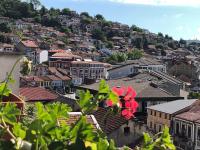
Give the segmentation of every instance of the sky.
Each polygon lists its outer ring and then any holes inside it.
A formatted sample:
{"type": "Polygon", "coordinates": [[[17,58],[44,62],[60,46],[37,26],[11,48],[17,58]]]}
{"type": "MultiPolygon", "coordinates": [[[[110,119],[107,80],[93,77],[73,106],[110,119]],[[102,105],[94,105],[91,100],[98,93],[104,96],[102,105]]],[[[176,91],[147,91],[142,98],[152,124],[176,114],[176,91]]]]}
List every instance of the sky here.
{"type": "Polygon", "coordinates": [[[107,19],[105,20],[115,21],[126,24],[130,26],[134,24],[142,28],[147,29],[151,32],[155,33],[162,32],[163,34],[167,34],[171,36],[178,41],[181,38],[188,40],[189,39],[200,39],[200,0],[41,0],[42,5],[48,8],[52,7],[61,9],[65,8],[69,8],[78,12],[78,13],[83,12],[87,12],[94,17],[97,14],[101,14],[107,19]]]}

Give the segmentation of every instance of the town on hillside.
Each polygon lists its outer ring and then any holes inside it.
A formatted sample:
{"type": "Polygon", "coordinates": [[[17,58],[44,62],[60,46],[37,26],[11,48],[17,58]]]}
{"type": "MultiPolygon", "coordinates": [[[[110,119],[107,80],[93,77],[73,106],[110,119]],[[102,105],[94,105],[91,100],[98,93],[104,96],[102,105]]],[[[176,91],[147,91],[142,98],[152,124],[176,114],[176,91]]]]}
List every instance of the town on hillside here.
{"type": "MultiPolygon", "coordinates": [[[[93,95],[98,94],[99,86],[102,79],[106,81],[110,88],[132,87],[136,92],[135,100],[138,102],[138,108],[133,117],[128,121],[120,115],[107,115],[107,121],[102,121],[103,116],[108,112],[107,106],[99,104],[99,108],[87,116],[87,120],[92,123],[95,128],[100,129],[109,139],[113,139],[117,147],[121,147],[125,145],[131,148],[141,143],[141,139],[144,132],[153,135],[162,131],[165,126],[169,127],[170,133],[172,137],[174,145],[181,149],[188,150],[196,150],[200,149],[200,100],[200,58],[200,44],[198,41],[174,40],[171,36],[160,33],[153,33],[147,30],[134,25],[130,26],[117,22],[108,21],[101,15],[91,16],[86,12],[78,13],[67,8],[61,10],[54,8],[47,9],[43,5],[36,9],[37,3],[30,3],[11,0],[6,6],[7,0],[2,0],[0,4],[0,81],[4,81],[12,67],[19,58],[26,57],[31,63],[31,73],[25,76],[20,75],[20,64],[18,64],[13,72],[13,77],[16,83],[10,86],[13,95],[10,99],[14,102],[18,100],[30,105],[40,101],[44,105],[55,102],[65,103],[71,107],[73,112],[69,114],[70,118],[68,124],[73,123],[81,116],[80,108],[77,104],[77,99],[80,98],[79,91],[89,91],[93,95]],[[16,4],[15,7],[11,7],[11,3],[16,4]]],[[[25,107],[17,103],[20,108],[25,107]]]]}

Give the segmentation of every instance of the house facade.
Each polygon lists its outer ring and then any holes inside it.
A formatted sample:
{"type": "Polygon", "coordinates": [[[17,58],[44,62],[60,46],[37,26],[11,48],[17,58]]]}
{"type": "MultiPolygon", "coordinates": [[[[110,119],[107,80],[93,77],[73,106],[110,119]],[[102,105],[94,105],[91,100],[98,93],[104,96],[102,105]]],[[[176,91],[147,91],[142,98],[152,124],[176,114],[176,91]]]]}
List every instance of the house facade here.
{"type": "Polygon", "coordinates": [[[87,82],[87,80],[94,80],[94,81],[102,79],[106,79],[107,77],[107,69],[110,65],[109,64],[93,61],[72,61],[71,64],[70,69],[70,73],[73,79],[74,78],[78,78],[82,80],[83,82],[87,82]]]}
{"type": "Polygon", "coordinates": [[[182,99],[174,101],[173,101],[161,104],[155,105],[148,107],[147,108],[147,125],[148,129],[154,133],[156,133],[161,132],[165,125],[171,129],[171,132],[173,127],[172,122],[173,118],[175,115],[185,111],[189,109],[191,105],[195,103],[197,100],[198,99],[186,100],[182,99]]]}
{"type": "Polygon", "coordinates": [[[173,117],[173,135],[175,143],[176,146],[186,150],[199,150],[200,148],[200,106],[199,99],[191,108],[190,110],[184,112],[177,115],[173,117]]]}

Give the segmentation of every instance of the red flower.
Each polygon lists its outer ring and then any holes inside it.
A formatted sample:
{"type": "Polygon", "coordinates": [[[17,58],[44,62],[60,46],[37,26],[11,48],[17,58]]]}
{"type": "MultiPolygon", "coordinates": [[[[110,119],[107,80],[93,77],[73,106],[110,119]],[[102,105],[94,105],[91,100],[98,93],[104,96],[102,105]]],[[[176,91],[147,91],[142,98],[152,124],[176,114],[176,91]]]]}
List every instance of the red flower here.
{"type": "Polygon", "coordinates": [[[112,91],[119,96],[124,96],[126,89],[125,91],[125,87],[117,88],[119,87],[114,87],[113,86],[112,91]]]}
{"type": "Polygon", "coordinates": [[[131,99],[135,98],[136,94],[136,92],[133,88],[129,86],[126,91],[126,93],[124,97],[124,100],[127,101],[131,99]]]}
{"type": "Polygon", "coordinates": [[[122,110],[122,116],[123,116],[128,120],[132,118],[133,117],[133,113],[130,111],[126,109],[122,110]]]}
{"type": "Polygon", "coordinates": [[[106,103],[106,104],[108,107],[112,107],[113,106],[113,102],[111,100],[107,100],[106,103]]]}
{"type": "MultiPolygon", "coordinates": [[[[136,95],[136,91],[133,88],[129,86],[129,87],[126,88],[124,87],[117,88],[119,87],[113,87],[112,90],[114,93],[118,95],[120,99],[118,103],[117,104],[118,107],[121,108],[121,115],[127,119],[127,120],[131,119],[134,115],[135,111],[136,112],[138,105],[139,104],[135,101],[134,97],[135,98],[137,94],[136,95]]],[[[113,105],[112,101],[107,99],[106,104],[108,107],[112,107],[113,105]]]]}

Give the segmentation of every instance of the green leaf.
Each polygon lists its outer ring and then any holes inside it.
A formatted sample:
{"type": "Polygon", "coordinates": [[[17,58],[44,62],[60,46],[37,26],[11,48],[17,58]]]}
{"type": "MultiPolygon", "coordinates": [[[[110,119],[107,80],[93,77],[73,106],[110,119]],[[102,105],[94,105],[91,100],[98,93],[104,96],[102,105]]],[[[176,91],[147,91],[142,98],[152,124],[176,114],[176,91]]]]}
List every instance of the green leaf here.
{"type": "Polygon", "coordinates": [[[7,96],[9,96],[12,91],[8,88],[8,86],[4,81],[1,85],[0,83],[0,95],[7,96]]]}
{"type": "Polygon", "coordinates": [[[17,121],[16,117],[19,115],[20,115],[20,110],[15,106],[17,105],[12,103],[8,103],[4,106],[1,106],[0,111],[1,109],[1,115],[0,115],[4,120],[5,122],[10,124],[12,125],[16,123],[17,121]]]}
{"type": "Polygon", "coordinates": [[[79,120],[74,124],[71,130],[72,141],[74,141],[74,142],[78,139],[80,139],[84,141],[86,141],[93,142],[97,140],[98,136],[96,133],[95,131],[94,133],[94,127],[89,123],[87,123],[87,121],[86,116],[81,116],[79,120]]]}
{"type": "Polygon", "coordinates": [[[148,133],[143,133],[144,141],[144,143],[145,145],[151,143],[152,141],[152,139],[148,133]]]}
{"type": "Polygon", "coordinates": [[[97,149],[100,150],[107,150],[109,146],[109,141],[108,143],[107,139],[100,139],[98,143],[97,144],[97,149]]]}
{"type": "Polygon", "coordinates": [[[23,128],[22,130],[22,125],[19,123],[15,123],[13,129],[12,128],[14,135],[17,137],[21,137],[19,138],[24,139],[26,136],[26,132],[23,128]]]}
{"type": "Polygon", "coordinates": [[[112,101],[114,103],[112,104],[117,104],[119,102],[119,98],[115,93],[111,91],[109,94],[109,95],[108,99],[112,101]]]}
{"type": "Polygon", "coordinates": [[[98,104],[97,100],[93,99],[93,95],[87,90],[86,92],[80,91],[79,95],[79,99],[78,101],[79,105],[84,113],[88,113],[92,111],[97,108],[98,104]]]}
{"type": "Polygon", "coordinates": [[[110,93],[110,89],[108,85],[107,86],[106,81],[102,79],[100,82],[99,86],[99,90],[98,93],[101,94],[106,94],[110,93]]]}

